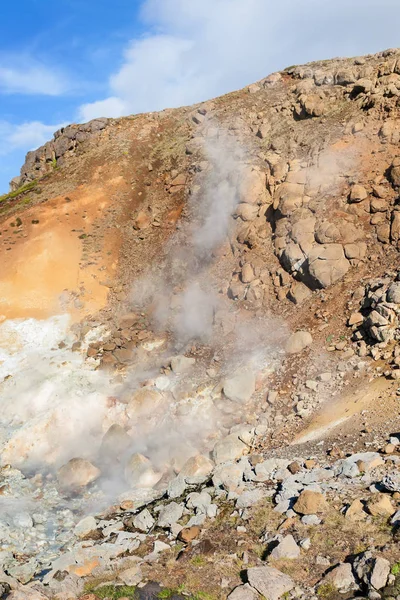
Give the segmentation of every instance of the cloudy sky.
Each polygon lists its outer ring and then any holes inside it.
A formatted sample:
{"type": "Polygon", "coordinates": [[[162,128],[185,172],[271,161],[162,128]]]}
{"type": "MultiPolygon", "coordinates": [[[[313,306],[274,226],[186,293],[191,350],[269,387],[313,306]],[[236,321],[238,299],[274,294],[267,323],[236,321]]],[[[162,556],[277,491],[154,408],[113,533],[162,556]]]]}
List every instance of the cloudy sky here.
{"type": "Polygon", "coordinates": [[[366,54],[399,45],[400,0],[61,0],[20,0],[11,2],[4,0],[0,22],[0,193],[8,190],[8,181],[18,173],[26,151],[43,144],[62,123],[86,121],[99,116],[117,116],[193,103],[242,87],[286,66],[323,58],[366,54]]]}

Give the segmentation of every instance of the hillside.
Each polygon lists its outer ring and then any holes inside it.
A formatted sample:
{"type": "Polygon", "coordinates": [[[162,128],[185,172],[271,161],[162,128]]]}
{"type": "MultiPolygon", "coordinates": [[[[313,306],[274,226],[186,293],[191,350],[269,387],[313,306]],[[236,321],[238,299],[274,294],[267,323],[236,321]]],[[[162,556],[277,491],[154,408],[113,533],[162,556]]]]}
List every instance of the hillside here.
{"type": "Polygon", "coordinates": [[[393,49],[371,56],[323,61],[285,69],[239,91],[194,106],[64,127],[43,147],[29,154],[9,193],[0,202],[0,377],[4,408],[1,427],[2,572],[4,599],[180,598],[248,600],[290,598],[397,598],[400,593],[400,410],[400,277],[398,269],[400,245],[400,50],[393,49]]]}

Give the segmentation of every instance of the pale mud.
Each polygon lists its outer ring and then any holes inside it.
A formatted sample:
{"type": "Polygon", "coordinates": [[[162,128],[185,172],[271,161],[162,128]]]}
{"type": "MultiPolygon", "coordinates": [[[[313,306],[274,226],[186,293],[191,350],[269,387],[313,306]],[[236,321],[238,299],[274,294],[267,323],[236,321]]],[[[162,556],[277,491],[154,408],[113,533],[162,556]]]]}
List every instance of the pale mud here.
{"type": "Polygon", "coordinates": [[[393,382],[385,378],[381,377],[372,381],[364,383],[361,387],[346,393],[336,399],[325,403],[312,419],[310,423],[303,429],[299,432],[291,444],[294,445],[301,444],[321,439],[325,437],[337,427],[342,426],[354,417],[371,408],[375,409],[379,399],[388,392],[393,385],[393,382]]]}
{"type": "Polygon", "coordinates": [[[119,245],[119,237],[116,231],[100,240],[101,248],[87,261],[96,263],[81,268],[84,240],[79,235],[90,236],[98,230],[97,225],[104,225],[113,187],[120,181],[110,181],[106,187],[99,187],[95,184],[79,187],[66,196],[59,196],[45,203],[33,207],[22,213],[22,224],[20,228],[10,225],[15,222],[15,216],[2,223],[2,251],[3,259],[0,263],[0,319],[31,318],[44,319],[62,312],[61,301],[63,297],[79,298],[77,305],[70,303],[68,311],[74,320],[79,320],[87,314],[94,313],[106,305],[109,288],[103,284],[113,278],[117,267],[117,252],[119,245]]]}

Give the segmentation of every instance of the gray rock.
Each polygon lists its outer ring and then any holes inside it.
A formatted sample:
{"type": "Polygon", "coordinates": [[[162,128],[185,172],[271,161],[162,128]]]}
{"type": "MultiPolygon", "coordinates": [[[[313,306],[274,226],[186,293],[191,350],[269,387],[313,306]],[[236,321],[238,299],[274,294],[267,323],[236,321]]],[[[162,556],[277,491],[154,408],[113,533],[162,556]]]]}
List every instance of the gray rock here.
{"type": "Polygon", "coordinates": [[[400,524],[400,510],[398,510],[393,516],[391,519],[391,524],[399,526],[400,524]]]}
{"type": "Polygon", "coordinates": [[[161,475],[155,472],[155,471],[150,460],[141,454],[135,453],[130,458],[126,465],[124,473],[125,475],[125,479],[129,485],[139,488],[149,488],[154,486],[160,479],[161,475]]]}
{"type": "Polygon", "coordinates": [[[338,591],[342,593],[346,593],[357,588],[354,576],[353,576],[351,564],[347,563],[343,563],[338,565],[327,574],[321,581],[318,585],[330,584],[334,586],[338,591]]]}
{"type": "Polygon", "coordinates": [[[212,452],[214,463],[219,464],[239,459],[248,450],[248,446],[238,439],[237,434],[232,434],[217,442],[212,452]]]}
{"type": "Polygon", "coordinates": [[[387,302],[398,304],[400,304],[400,283],[398,282],[393,282],[389,287],[387,291],[387,295],[386,296],[387,302]]]}
{"type": "Polygon", "coordinates": [[[309,254],[309,272],[314,282],[315,288],[326,288],[340,279],[346,274],[350,267],[350,263],[346,258],[341,244],[324,244],[312,248],[309,254]]]}
{"type": "Polygon", "coordinates": [[[74,529],[74,532],[77,537],[84,537],[92,531],[96,529],[97,525],[96,520],[93,516],[88,516],[78,522],[74,529]]]}
{"type": "Polygon", "coordinates": [[[133,522],[134,527],[139,530],[147,533],[154,525],[155,521],[152,516],[148,509],[144,509],[138,514],[134,517],[133,522]]]}
{"type": "Polygon", "coordinates": [[[374,562],[371,573],[370,578],[370,583],[374,589],[379,590],[385,587],[387,583],[388,577],[390,573],[390,562],[382,557],[377,557],[374,562]]]}
{"type": "Polygon", "coordinates": [[[168,483],[168,488],[167,492],[169,498],[179,498],[185,491],[187,486],[184,476],[183,478],[180,474],[168,483]]]}
{"type": "Polygon", "coordinates": [[[394,472],[384,476],[382,480],[382,484],[385,488],[387,490],[391,492],[400,492],[400,473],[394,472]]]}
{"type": "Polygon", "coordinates": [[[177,374],[181,374],[189,371],[193,367],[196,362],[194,358],[187,357],[183,355],[179,355],[171,358],[171,367],[173,372],[177,374]]]}
{"type": "Polygon", "coordinates": [[[207,514],[208,507],[211,505],[211,497],[207,491],[203,490],[199,493],[197,492],[193,492],[187,496],[186,501],[186,505],[188,508],[192,508],[196,509],[196,512],[200,513],[207,514]]]}
{"type": "Polygon", "coordinates": [[[259,502],[264,498],[265,498],[265,494],[262,489],[256,487],[256,489],[244,491],[239,497],[236,502],[236,507],[239,509],[247,508],[253,506],[259,502]]]}
{"type": "Polygon", "coordinates": [[[217,466],[214,471],[212,479],[213,485],[216,487],[222,487],[228,491],[235,491],[239,487],[243,480],[243,465],[239,463],[234,463],[223,463],[217,466]]]}
{"type": "Polygon", "coordinates": [[[162,508],[160,512],[159,517],[157,521],[157,526],[164,528],[169,528],[173,524],[174,524],[182,517],[183,511],[183,506],[175,502],[171,502],[162,508]]]}
{"type": "Polygon", "coordinates": [[[299,353],[304,349],[312,344],[313,339],[310,333],[306,331],[298,331],[291,335],[288,340],[286,344],[286,352],[289,354],[294,354],[299,353]]]}
{"type": "Polygon", "coordinates": [[[322,522],[321,521],[317,515],[305,515],[301,518],[301,522],[306,525],[318,525],[322,522]]]}
{"type": "Polygon", "coordinates": [[[294,581],[287,575],[274,568],[266,566],[254,567],[247,570],[247,576],[249,584],[254,588],[267,600],[278,600],[285,594],[293,589],[295,585],[294,581]]]}
{"type": "Polygon", "coordinates": [[[272,551],[270,554],[270,557],[276,559],[294,559],[300,557],[300,549],[297,544],[292,535],[286,535],[283,539],[272,551]]]}
{"type": "Polygon", "coordinates": [[[141,569],[139,564],[138,564],[131,567],[120,572],[119,573],[118,577],[125,585],[130,586],[135,586],[142,581],[142,574],[141,569]]]}
{"type": "Polygon", "coordinates": [[[257,600],[258,596],[257,592],[247,583],[235,588],[228,596],[228,600],[257,600]]]}
{"type": "Polygon", "coordinates": [[[223,390],[226,397],[232,401],[242,404],[249,401],[255,390],[255,374],[250,370],[244,370],[234,374],[233,376],[225,380],[223,390]]]}

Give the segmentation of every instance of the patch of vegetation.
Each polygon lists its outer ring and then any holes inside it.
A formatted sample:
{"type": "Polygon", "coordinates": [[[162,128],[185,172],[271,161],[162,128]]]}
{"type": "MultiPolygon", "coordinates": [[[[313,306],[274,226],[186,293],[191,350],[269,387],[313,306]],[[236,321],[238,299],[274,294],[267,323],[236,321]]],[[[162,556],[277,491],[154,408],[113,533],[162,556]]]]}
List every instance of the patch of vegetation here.
{"type": "Polygon", "coordinates": [[[37,180],[35,180],[31,182],[22,186],[16,190],[0,196],[0,202],[3,202],[18,197],[19,195],[31,190],[33,190],[37,184],[37,180]]]}
{"type": "Polygon", "coordinates": [[[318,587],[317,594],[319,598],[324,599],[328,599],[332,596],[336,595],[337,591],[334,585],[330,583],[324,583],[318,587]]]}
{"type": "Polygon", "coordinates": [[[53,169],[56,169],[57,167],[57,159],[55,158],[51,161],[51,165],[53,169]]]}
{"type": "Polygon", "coordinates": [[[165,588],[160,591],[162,592],[159,592],[158,597],[162,600],[167,600],[176,594],[178,594],[182,592],[184,587],[180,586],[179,588],[165,588]]]}
{"type": "Polygon", "coordinates": [[[102,586],[97,589],[94,589],[93,586],[88,587],[86,591],[89,592],[94,593],[98,598],[103,599],[117,600],[120,598],[127,598],[134,599],[136,596],[136,587],[123,585],[121,586],[116,586],[111,584],[102,586]]]}
{"type": "Polygon", "coordinates": [[[203,557],[205,556],[198,555],[196,556],[194,556],[190,561],[192,565],[197,566],[204,566],[207,564],[207,560],[203,557]]]}
{"type": "Polygon", "coordinates": [[[396,576],[400,574],[400,562],[396,563],[392,566],[391,571],[392,575],[396,576]]]}
{"type": "Polygon", "coordinates": [[[189,597],[192,600],[215,600],[215,597],[208,593],[204,592],[197,592],[189,597]]]}

